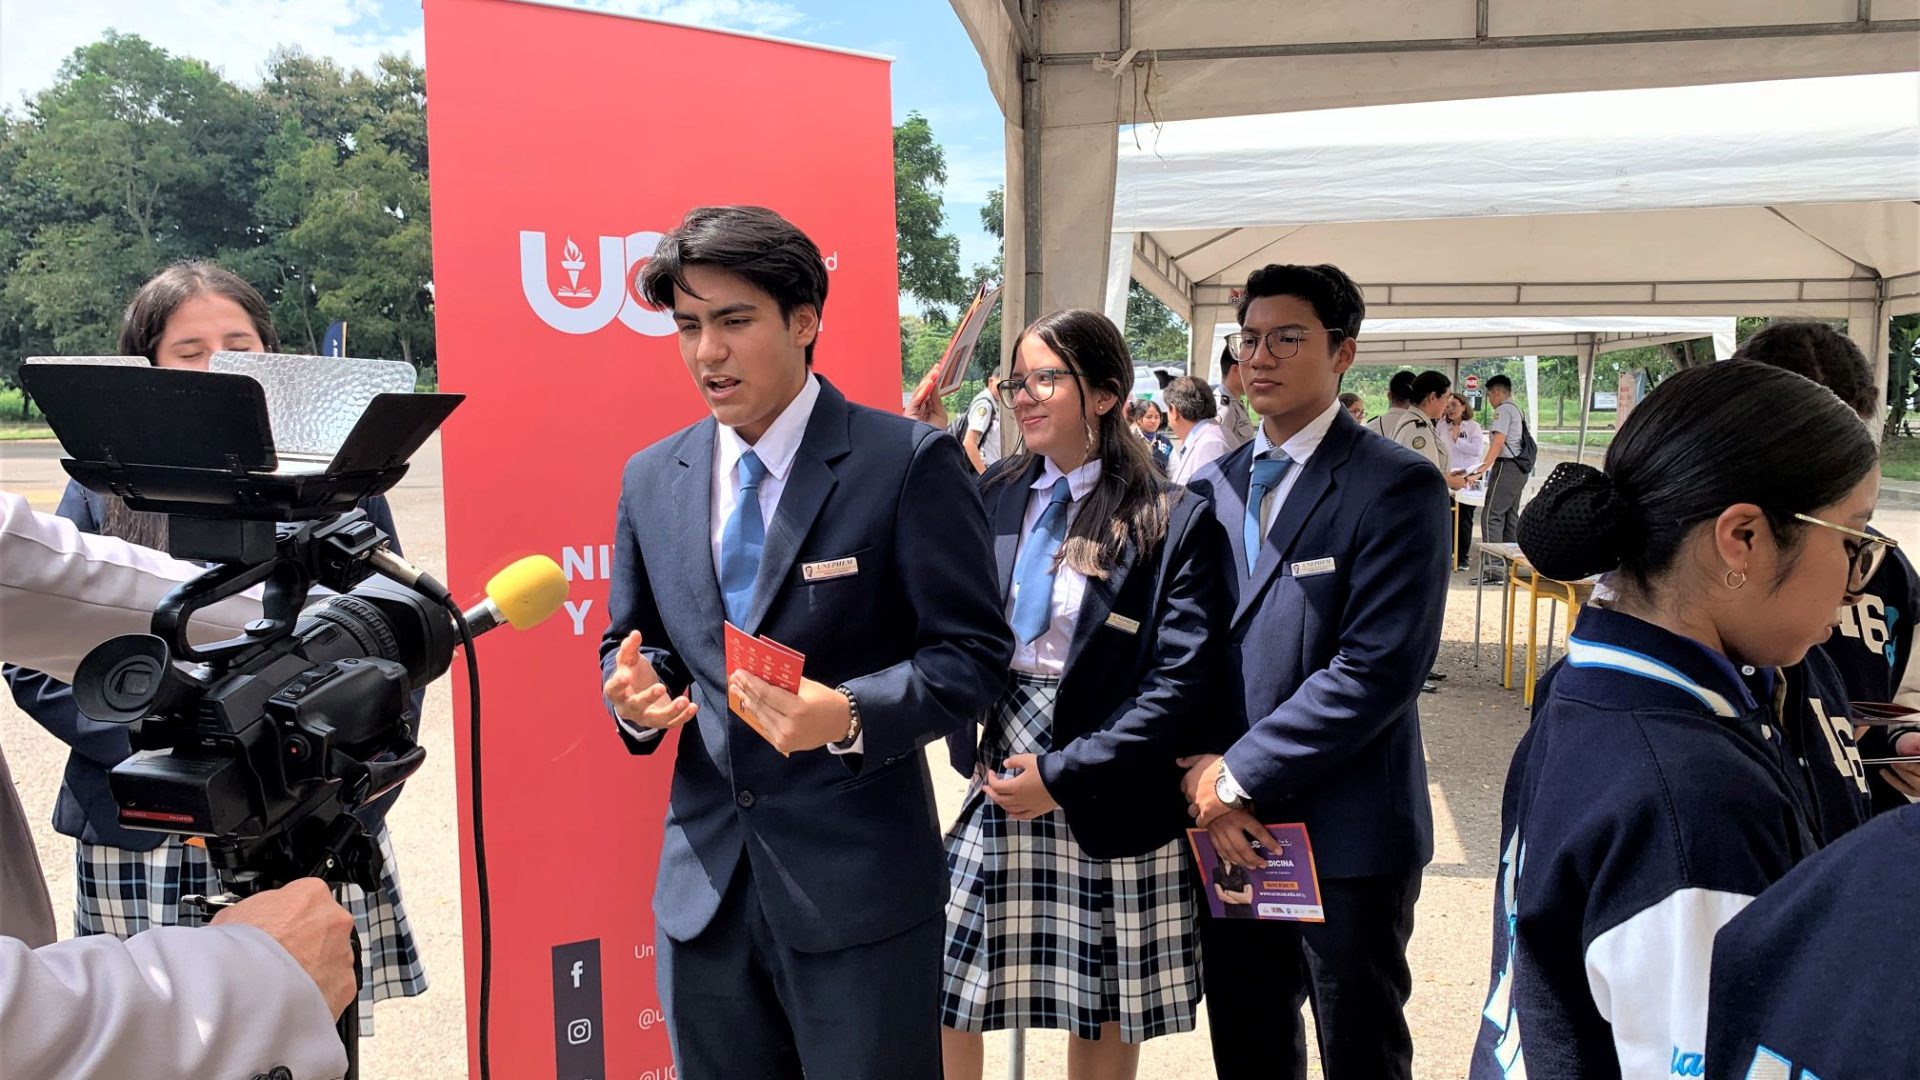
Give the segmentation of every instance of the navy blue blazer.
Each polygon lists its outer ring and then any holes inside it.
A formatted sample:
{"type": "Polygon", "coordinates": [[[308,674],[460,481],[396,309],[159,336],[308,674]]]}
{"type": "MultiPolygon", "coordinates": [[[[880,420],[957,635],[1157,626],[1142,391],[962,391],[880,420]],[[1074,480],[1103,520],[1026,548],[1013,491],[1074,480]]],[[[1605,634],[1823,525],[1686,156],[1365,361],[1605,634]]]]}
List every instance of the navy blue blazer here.
{"type": "MultiPolygon", "coordinates": [[[[57,832],[83,841],[134,851],[151,851],[167,840],[167,833],[123,828],[118,822],[118,807],[111,794],[108,777],[111,768],[132,755],[127,725],[94,721],[79,712],[69,685],[37,671],[10,666],[2,670],[18,707],[71,748],[57,800],[53,823],[57,832]]],[[[100,533],[105,513],[104,497],[70,480],[55,512],[87,533],[100,533]]],[[[372,496],[360,504],[374,524],[390,536],[396,554],[402,549],[385,496],[372,496]]],[[[355,815],[370,829],[377,828],[399,795],[398,787],[355,815]]],[[[411,699],[416,715],[422,710],[424,691],[416,691],[411,699]]]]}
{"type": "MultiPolygon", "coordinates": [[[[747,862],[766,921],[781,943],[803,951],[828,951],[885,939],[940,914],[948,895],[947,874],[924,747],[980,715],[1004,685],[1013,640],[994,593],[992,552],[972,470],[950,435],[895,415],[851,404],[825,380],[767,534],[753,605],[742,627],[804,653],[806,678],[846,688],[858,702],[864,726],[864,756],[834,756],[825,747],[784,758],[726,707],[723,629],[726,617],[710,549],[711,475],[717,425],[710,417],[637,453],[626,465],[616,525],[608,627],[601,646],[602,678],[611,675],[619,643],[634,629],[661,680],[675,695],[690,688],[699,716],[680,733],[654,905],[660,927],[673,938],[687,941],[708,927],[741,861],[747,862]],[[806,563],[855,559],[857,573],[807,581],[806,563]]],[[[634,739],[620,731],[631,753],[650,754],[664,739],[634,739]]]]}
{"type": "Polygon", "coordinates": [[[1448,492],[1439,473],[1426,458],[1362,428],[1342,409],[1282,505],[1251,574],[1247,574],[1243,528],[1254,443],[1249,443],[1204,469],[1191,486],[1209,495],[1235,554],[1228,578],[1232,600],[1226,664],[1245,691],[1239,709],[1230,709],[1227,766],[1266,822],[1305,822],[1321,877],[1338,878],[1399,874],[1424,866],[1432,854],[1431,814],[1416,701],[1437,652],[1448,582],[1448,492]]]}
{"type": "MultiPolygon", "coordinates": [[[[1173,503],[1167,537],[1156,549],[1142,553],[1130,542],[1118,567],[1105,579],[1089,578],[1054,708],[1051,751],[1037,758],[1041,776],[1081,847],[1092,857],[1105,859],[1145,854],[1181,836],[1190,823],[1176,757],[1221,748],[1214,716],[1224,676],[1222,643],[1229,603],[1226,585],[1227,539],[1202,496],[1165,484],[1173,503]]],[[[1037,455],[1019,475],[1002,478],[1019,460],[1002,463],[982,477],[982,493],[993,535],[1002,611],[1010,588],[1031,488],[1045,466],[1037,455]]],[[[972,724],[949,737],[950,760],[962,775],[971,776],[978,761],[978,728],[972,724]]]]}

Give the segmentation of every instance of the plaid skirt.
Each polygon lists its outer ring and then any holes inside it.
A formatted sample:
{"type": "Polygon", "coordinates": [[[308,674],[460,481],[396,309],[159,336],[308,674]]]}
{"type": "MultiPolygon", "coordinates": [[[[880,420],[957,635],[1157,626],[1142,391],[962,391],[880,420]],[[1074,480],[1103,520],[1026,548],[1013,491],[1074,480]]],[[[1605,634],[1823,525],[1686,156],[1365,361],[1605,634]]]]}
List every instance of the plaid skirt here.
{"type": "MultiPolygon", "coordinates": [[[[212,895],[222,891],[206,851],[170,836],[162,845],[146,853],[77,841],[76,935],[108,934],[125,938],[155,927],[204,925],[207,920],[196,907],[181,907],[183,895],[212,895]]],[[[354,917],[362,951],[364,975],[357,1002],[362,1037],[373,1035],[373,1002],[390,998],[418,996],[428,985],[402,900],[390,834],[384,823],[374,835],[382,858],[382,886],[371,899],[358,885],[337,887],[335,896],[354,917]]]]}
{"type": "MultiPolygon", "coordinates": [[[[1081,1038],[1098,1039],[1102,1024],[1117,1023],[1126,1044],[1194,1029],[1201,988],[1197,916],[1191,866],[1183,843],[1176,841],[1144,856],[1099,861],[1083,853],[1059,809],[1031,821],[1015,821],[980,792],[977,780],[945,842],[951,881],[942,995],[942,1023],[952,1029],[975,1033],[1013,1028],[1064,1029],[1081,1038]]],[[[1059,680],[1017,673],[985,724],[981,761],[996,765],[1009,754],[1046,752],[1051,749],[1051,718],[1059,680]]]]}

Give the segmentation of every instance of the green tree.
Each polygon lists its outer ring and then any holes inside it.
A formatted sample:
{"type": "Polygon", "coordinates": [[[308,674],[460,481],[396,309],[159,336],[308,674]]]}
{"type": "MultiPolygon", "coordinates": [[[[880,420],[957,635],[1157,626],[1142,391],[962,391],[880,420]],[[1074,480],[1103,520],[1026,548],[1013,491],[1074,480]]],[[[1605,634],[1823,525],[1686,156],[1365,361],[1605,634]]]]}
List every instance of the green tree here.
{"type": "Polygon", "coordinates": [[[1124,336],[1135,364],[1162,365],[1176,364],[1183,366],[1188,358],[1188,329],[1186,324],[1138,281],[1130,281],[1125,332],[1124,336]]]}
{"type": "Polygon", "coordinates": [[[173,56],[137,38],[108,32],[101,41],[78,49],[60,68],[55,83],[27,104],[23,116],[10,122],[0,210],[0,256],[5,256],[4,317],[15,322],[14,341],[26,337],[62,353],[112,352],[121,311],[133,289],[170,260],[252,248],[260,238],[249,230],[251,201],[259,180],[259,146],[270,119],[260,101],[225,82],[203,62],[173,56]]]}
{"type": "Polygon", "coordinates": [[[358,355],[392,357],[429,369],[437,358],[432,320],[430,210],[426,168],[424,72],[405,57],[383,57],[374,76],[349,71],[297,52],[276,53],[261,93],[279,118],[279,130],[263,144],[269,175],[260,190],[254,213],[267,242],[237,269],[268,291],[287,347],[316,351],[326,324],[339,319],[349,324],[349,350],[358,355]]]}
{"type": "Polygon", "coordinates": [[[928,313],[963,301],[968,289],[960,272],[958,239],[944,230],[946,226],[942,190],[947,178],[944,151],[934,139],[930,124],[917,112],[911,112],[905,121],[894,128],[894,145],[899,289],[920,301],[928,313]]]}

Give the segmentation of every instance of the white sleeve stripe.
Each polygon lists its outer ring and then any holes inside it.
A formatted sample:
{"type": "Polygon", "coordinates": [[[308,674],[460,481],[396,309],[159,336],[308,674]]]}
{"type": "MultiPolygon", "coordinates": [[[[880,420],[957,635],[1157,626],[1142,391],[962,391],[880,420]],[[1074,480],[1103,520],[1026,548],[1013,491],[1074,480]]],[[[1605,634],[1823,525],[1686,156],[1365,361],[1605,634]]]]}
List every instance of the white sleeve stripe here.
{"type": "Polygon", "coordinates": [[[1589,987],[1600,1015],[1611,1024],[1621,1074],[1627,1076],[1665,1076],[1687,1057],[1704,1055],[1711,954],[1716,932],[1754,899],[1740,893],[1685,887],[1595,938],[1585,952],[1589,987]]]}

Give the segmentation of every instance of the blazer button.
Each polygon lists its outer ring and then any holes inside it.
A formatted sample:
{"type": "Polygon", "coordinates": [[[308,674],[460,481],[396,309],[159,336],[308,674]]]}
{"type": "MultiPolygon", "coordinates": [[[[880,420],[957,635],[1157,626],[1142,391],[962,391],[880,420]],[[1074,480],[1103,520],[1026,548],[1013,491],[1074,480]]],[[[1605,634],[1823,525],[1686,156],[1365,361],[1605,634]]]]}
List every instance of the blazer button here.
{"type": "Polygon", "coordinates": [[[737,804],[742,808],[750,808],[756,803],[756,798],[751,791],[743,790],[737,794],[736,799],[737,804]]]}

